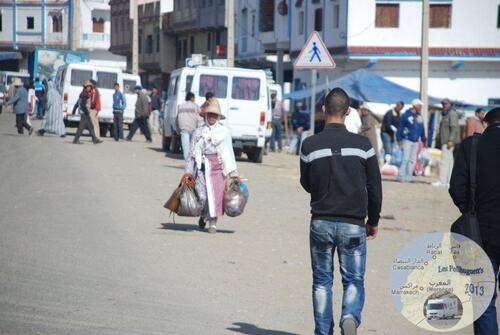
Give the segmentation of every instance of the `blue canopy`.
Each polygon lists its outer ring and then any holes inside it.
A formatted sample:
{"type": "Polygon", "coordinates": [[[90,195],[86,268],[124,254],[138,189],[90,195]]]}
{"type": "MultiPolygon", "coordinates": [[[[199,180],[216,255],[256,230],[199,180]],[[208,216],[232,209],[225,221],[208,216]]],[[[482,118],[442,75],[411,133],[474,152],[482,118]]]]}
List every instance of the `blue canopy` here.
{"type": "MultiPolygon", "coordinates": [[[[355,100],[362,101],[380,103],[392,104],[399,100],[410,104],[412,100],[420,96],[419,92],[407,88],[395,83],[365,69],[360,69],[330,82],[328,86],[325,84],[317,86],[317,92],[323,96],[325,90],[336,87],[340,87],[345,90],[350,97],[355,100]]],[[[312,94],[309,88],[308,90],[294,91],[284,96],[285,100],[287,98],[295,100],[306,98],[312,94]]],[[[440,103],[441,99],[433,97],[429,97],[429,104],[436,104],[440,103]]]]}

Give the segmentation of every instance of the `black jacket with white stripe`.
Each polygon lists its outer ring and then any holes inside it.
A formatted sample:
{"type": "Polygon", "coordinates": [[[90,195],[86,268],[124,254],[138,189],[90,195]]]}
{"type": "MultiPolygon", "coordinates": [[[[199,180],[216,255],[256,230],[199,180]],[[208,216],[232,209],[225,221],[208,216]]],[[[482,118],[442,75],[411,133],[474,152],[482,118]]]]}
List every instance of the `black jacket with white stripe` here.
{"type": "Polygon", "coordinates": [[[366,223],[372,226],[377,226],[379,221],[382,202],[382,192],[381,177],[375,152],[367,138],[360,135],[348,132],[343,124],[331,123],[320,133],[308,138],[303,142],[301,150],[301,184],[306,191],[311,194],[311,213],[313,219],[317,219],[344,222],[363,226],[368,213],[368,219],[366,223]]]}

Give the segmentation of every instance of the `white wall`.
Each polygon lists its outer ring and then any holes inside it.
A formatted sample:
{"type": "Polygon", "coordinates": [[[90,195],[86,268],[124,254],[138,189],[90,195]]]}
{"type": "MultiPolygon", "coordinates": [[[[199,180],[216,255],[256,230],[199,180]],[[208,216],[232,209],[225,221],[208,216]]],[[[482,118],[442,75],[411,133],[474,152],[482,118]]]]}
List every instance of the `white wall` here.
{"type": "MultiPolygon", "coordinates": [[[[337,47],[341,47],[346,45],[347,21],[347,11],[348,7],[347,0],[324,0],[316,4],[304,1],[301,7],[295,8],[293,0],[291,10],[292,16],[291,39],[291,48],[292,52],[301,50],[310,34],[314,29],[315,10],[321,8],[323,11],[323,28],[320,34],[325,44],[328,48],[337,47]],[[299,34],[299,14],[301,11],[305,11],[303,34],[299,34]],[[339,20],[338,29],[335,25],[334,14],[334,7],[339,5],[339,20]]],[[[350,7],[351,2],[349,2],[350,7]]]]}
{"type": "Polygon", "coordinates": [[[109,2],[104,0],[81,0],[77,2],[79,9],[79,28],[78,30],[80,37],[78,45],[80,49],[87,49],[108,50],[110,46],[110,9],[109,2]],[[105,20],[104,27],[104,33],[94,33],[93,31],[92,18],[94,14],[98,18],[102,18],[105,20]]]}
{"type": "MultiPolygon", "coordinates": [[[[471,48],[476,47],[489,48],[500,47],[500,29],[496,28],[499,0],[482,0],[478,1],[464,0],[445,1],[438,2],[452,5],[451,28],[431,28],[429,35],[429,46],[434,47],[462,47],[471,48]]],[[[400,1],[399,28],[375,28],[375,0],[358,0],[349,2],[348,42],[350,46],[389,46],[416,47],[420,45],[421,39],[421,1],[400,1]]]]}
{"type": "MultiPolygon", "coordinates": [[[[68,10],[63,7],[46,7],[45,16],[45,43],[50,45],[51,44],[64,45],[67,43],[68,31],[68,10]],[[62,9],[63,25],[63,29],[61,33],[52,33],[52,18],[49,14],[49,12],[62,9]]],[[[39,6],[30,7],[18,6],[17,8],[16,23],[16,32],[27,33],[41,33],[42,31],[41,7],[39,6]],[[27,29],[27,17],[34,17],[34,29],[27,29]]],[[[13,10],[9,7],[0,7],[2,11],[2,30],[0,33],[0,41],[3,44],[9,44],[11,47],[13,40],[13,10]]],[[[42,42],[42,38],[41,35],[35,36],[27,35],[17,35],[16,40],[18,44],[33,44],[38,47],[42,42]]]]}

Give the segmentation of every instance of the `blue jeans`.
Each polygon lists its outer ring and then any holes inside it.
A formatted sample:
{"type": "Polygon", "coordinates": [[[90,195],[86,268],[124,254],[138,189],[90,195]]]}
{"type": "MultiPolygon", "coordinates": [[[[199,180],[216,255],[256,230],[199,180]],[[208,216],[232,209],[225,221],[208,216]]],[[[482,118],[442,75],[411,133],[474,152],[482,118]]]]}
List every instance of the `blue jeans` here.
{"type": "Polygon", "coordinates": [[[290,154],[297,154],[298,151],[300,154],[301,146],[303,141],[308,135],[308,131],[304,131],[301,133],[296,132],[298,131],[294,131],[292,135],[291,135],[288,152],[290,154]]]}
{"type": "Polygon", "coordinates": [[[415,166],[419,144],[418,142],[413,142],[405,139],[402,144],[403,150],[403,157],[401,165],[399,171],[397,179],[403,182],[411,182],[413,178],[413,174],[415,166]]]}
{"type": "Polygon", "coordinates": [[[364,279],[366,263],[366,232],[364,227],[346,223],[318,220],[312,220],[310,227],[310,247],[313,276],[313,284],[312,291],[315,325],[315,335],[332,335],[334,326],[332,296],[333,274],[333,258],[337,248],[343,287],[341,323],[347,318],[352,318],[358,327],[361,322],[361,313],[364,303],[365,292],[364,287],[364,279]]]}
{"type": "Polygon", "coordinates": [[[272,151],[275,151],[276,145],[276,141],[278,144],[278,148],[281,152],[282,148],[281,131],[281,120],[279,119],[273,119],[272,122],[272,134],[271,138],[270,147],[272,151]]]}
{"type": "MultiPolygon", "coordinates": [[[[497,296],[497,290],[495,284],[495,291],[489,306],[486,310],[474,323],[474,335],[483,335],[498,334],[498,330],[497,313],[495,305],[496,300],[497,296]]],[[[490,256],[491,261],[492,263],[496,281],[498,284],[499,262],[499,258],[490,256]]]]}
{"type": "Polygon", "coordinates": [[[384,151],[384,155],[391,155],[392,157],[393,147],[393,139],[388,133],[382,132],[381,133],[381,137],[383,145],[384,151]]]}
{"type": "Polygon", "coordinates": [[[181,130],[180,134],[181,136],[181,143],[183,156],[185,161],[187,161],[189,157],[190,150],[190,146],[192,138],[193,132],[191,132],[187,130],[181,130]]]}

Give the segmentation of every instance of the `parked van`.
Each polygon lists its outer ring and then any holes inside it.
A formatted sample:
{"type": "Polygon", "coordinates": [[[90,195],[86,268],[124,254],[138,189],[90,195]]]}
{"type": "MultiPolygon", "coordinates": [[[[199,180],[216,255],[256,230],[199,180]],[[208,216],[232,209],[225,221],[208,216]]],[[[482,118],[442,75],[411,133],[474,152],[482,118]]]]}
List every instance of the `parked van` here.
{"type": "Polygon", "coordinates": [[[265,71],[230,67],[208,67],[202,66],[194,68],[183,68],[173,72],[171,78],[168,91],[168,100],[166,104],[166,129],[171,131],[165,135],[171,135],[171,148],[178,142],[178,132],[175,126],[175,121],[178,105],[184,101],[187,91],[191,91],[195,96],[195,101],[200,107],[204,102],[206,92],[212,92],[218,100],[223,114],[226,118],[223,122],[231,131],[234,149],[237,156],[245,152],[250,160],[256,162],[262,162],[267,129],[270,129],[271,113],[270,95],[265,71]]]}
{"type": "Polygon", "coordinates": [[[6,92],[8,89],[11,83],[17,78],[21,79],[24,82],[28,82],[30,79],[30,74],[27,72],[2,71],[0,71],[0,72],[0,91],[2,91],[6,92]]]}
{"type": "Polygon", "coordinates": [[[191,84],[194,76],[195,70],[194,68],[186,67],[174,70],[171,74],[167,91],[167,98],[164,107],[163,143],[163,150],[177,152],[180,150],[180,131],[176,127],[176,121],[178,106],[184,102],[186,95],[191,89],[191,84]]]}
{"type": "Polygon", "coordinates": [[[429,299],[425,307],[426,316],[428,320],[435,319],[445,319],[454,318],[459,315],[458,304],[458,299],[454,297],[446,297],[438,299],[429,299]]]}
{"type": "Polygon", "coordinates": [[[121,85],[122,92],[124,93],[126,101],[126,108],[124,112],[124,123],[131,124],[135,117],[135,106],[137,99],[137,95],[135,92],[135,86],[141,86],[141,80],[139,75],[136,75],[127,73],[123,73],[123,85],[121,85]]]}
{"type": "MultiPolygon", "coordinates": [[[[101,100],[101,110],[98,115],[101,131],[101,136],[104,136],[113,123],[113,111],[112,107],[113,103],[114,84],[119,83],[122,88],[125,89],[124,80],[124,75],[119,67],[108,67],[96,66],[85,63],[71,63],[59,67],[55,80],[56,86],[63,97],[65,118],[67,125],[75,127],[80,119],[80,114],[72,114],[73,107],[77,101],[83,87],[83,83],[87,80],[94,79],[97,83],[97,87],[99,91],[101,100]]],[[[130,91],[125,91],[127,100],[129,96],[131,101],[127,101],[127,108],[124,112],[124,123],[131,124],[135,116],[134,112],[135,100],[130,91]]],[[[140,85],[140,81],[139,76],[125,75],[127,85],[136,84],[140,85]]]]}

